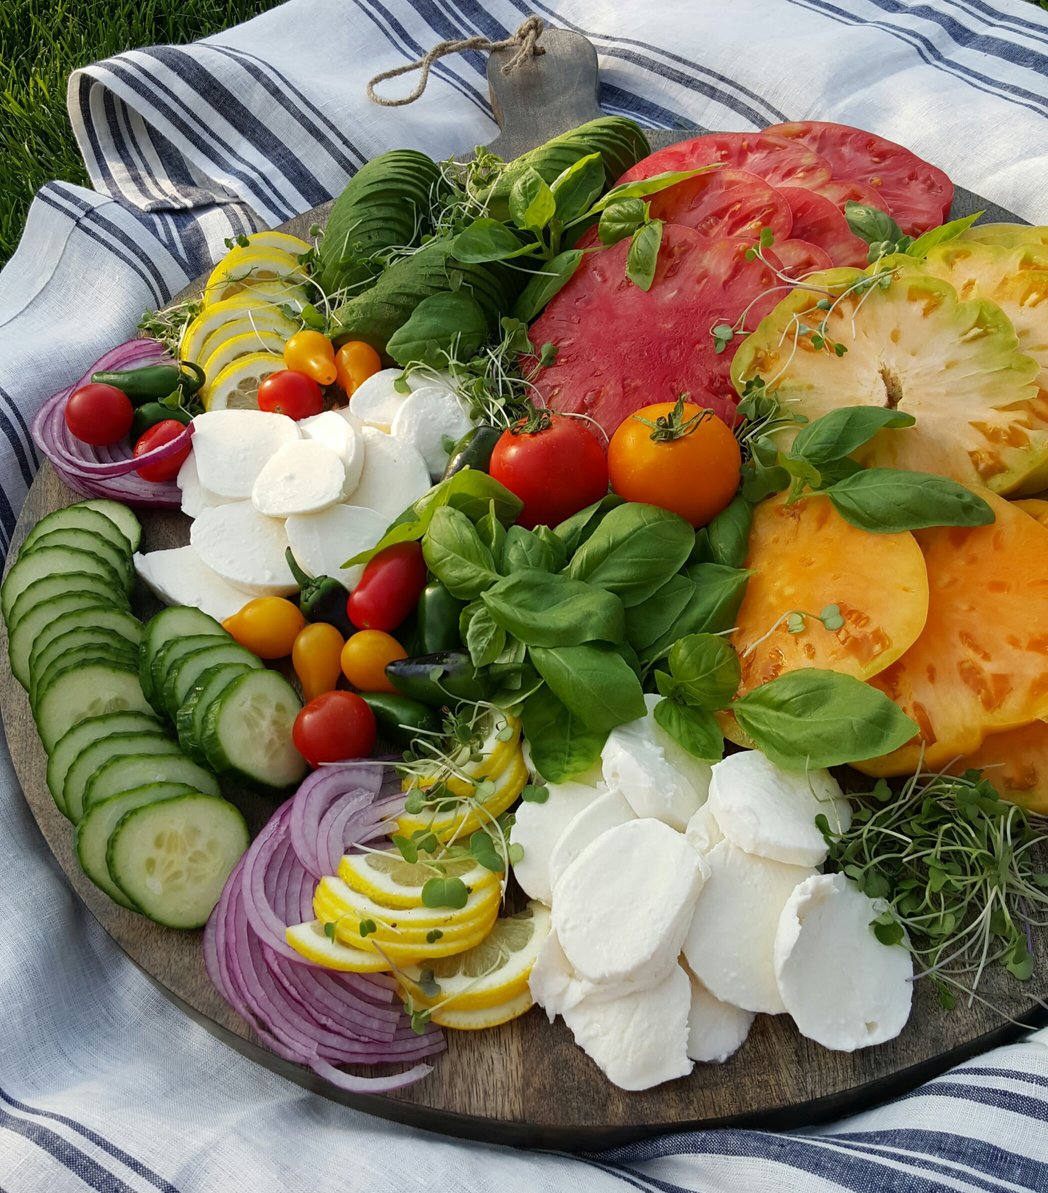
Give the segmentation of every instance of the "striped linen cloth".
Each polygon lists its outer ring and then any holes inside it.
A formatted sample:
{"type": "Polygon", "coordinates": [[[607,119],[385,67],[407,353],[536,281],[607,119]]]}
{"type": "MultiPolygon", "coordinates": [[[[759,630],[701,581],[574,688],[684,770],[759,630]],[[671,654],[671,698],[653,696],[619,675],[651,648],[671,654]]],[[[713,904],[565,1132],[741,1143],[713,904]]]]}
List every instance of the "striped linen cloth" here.
{"type": "MultiPolygon", "coordinates": [[[[910,145],[961,183],[1038,224],[1048,221],[1048,14],[1022,0],[732,0],[668,0],[657,8],[598,0],[558,0],[557,7],[511,0],[292,0],[282,7],[195,46],[144,48],[75,73],[69,84],[69,111],[95,190],[52,182],[33,202],[23,243],[0,277],[0,534],[5,548],[38,460],[27,427],[45,395],[67,384],[107,347],[130,336],[143,309],[156,307],[223,253],[225,237],[278,223],[336,193],[364,160],[392,146],[418,146],[438,158],[494,138],[482,53],[438,62],[424,99],[406,108],[379,108],[363,97],[368,77],[416,58],[439,40],[477,35],[502,39],[530,13],[588,35],[600,52],[602,106],[652,127],[747,129],[794,117],[855,123],[910,145]]],[[[1048,1190],[1048,1038],[1045,1033],[974,1059],[898,1101],[831,1126],[789,1134],[736,1130],[689,1132],[586,1157],[523,1152],[441,1138],[372,1118],[306,1093],[226,1048],[170,1003],[111,943],[68,888],[31,819],[4,748],[0,765],[0,1184],[3,1193],[284,1190],[387,1192],[411,1190],[730,1190],[734,1193],[1048,1190]]],[[[384,84],[385,95],[405,94],[414,79],[384,84]]]]}

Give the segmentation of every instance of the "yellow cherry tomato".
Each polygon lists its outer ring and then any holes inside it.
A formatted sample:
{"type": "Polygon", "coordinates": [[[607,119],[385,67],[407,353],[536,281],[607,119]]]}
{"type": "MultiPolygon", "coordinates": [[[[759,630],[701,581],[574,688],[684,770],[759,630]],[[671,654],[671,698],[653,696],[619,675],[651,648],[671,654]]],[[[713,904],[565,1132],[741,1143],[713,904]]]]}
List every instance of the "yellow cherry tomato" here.
{"type": "Polygon", "coordinates": [[[388,663],[407,657],[407,653],[396,639],[386,632],[378,630],[361,630],[347,639],[341,653],[341,669],[347,680],[358,690],[366,692],[398,692],[386,676],[385,668],[388,663]]]}
{"type": "Polygon", "coordinates": [[[305,329],[291,336],[284,345],[284,362],[288,370],[305,374],[320,385],[326,386],[335,382],[337,375],[334,347],[329,339],[317,330],[305,329]]]}
{"type": "Polygon", "coordinates": [[[292,663],[307,702],[324,693],[335,689],[341,676],[341,654],[345,640],[337,628],[325,622],[315,622],[305,626],[295,638],[292,651],[292,663]]]}
{"type": "Polygon", "coordinates": [[[362,341],[348,341],[341,346],[335,356],[335,365],[338,384],[349,397],[367,378],[380,371],[382,365],[380,356],[372,346],[362,341]]]}
{"type": "Polygon", "coordinates": [[[223,626],[239,644],[266,660],[284,658],[291,653],[296,638],[306,624],[304,616],[296,605],[283,597],[261,597],[249,601],[241,610],[224,621],[223,626]]]}

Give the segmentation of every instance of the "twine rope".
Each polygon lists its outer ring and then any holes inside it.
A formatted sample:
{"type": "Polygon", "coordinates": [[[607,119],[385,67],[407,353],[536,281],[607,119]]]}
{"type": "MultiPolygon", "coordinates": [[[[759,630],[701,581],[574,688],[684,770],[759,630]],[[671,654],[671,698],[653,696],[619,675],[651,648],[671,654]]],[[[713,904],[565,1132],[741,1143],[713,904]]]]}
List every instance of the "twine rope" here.
{"type": "Polygon", "coordinates": [[[378,74],[368,82],[366,90],[369,100],[381,106],[394,107],[412,103],[422,95],[426,88],[431,68],[436,61],[445,56],[469,50],[496,51],[516,47],[516,54],[500,68],[503,75],[508,75],[534,57],[542,56],[547,51],[536,43],[544,28],[544,20],[534,15],[527,18],[509,38],[496,42],[480,36],[459,40],[448,40],[438,43],[419,60],[378,74]],[[410,94],[402,98],[390,99],[379,96],[374,88],[378,84],[410,73],[416,70],[420,72],[418,83],[410,94]]]}

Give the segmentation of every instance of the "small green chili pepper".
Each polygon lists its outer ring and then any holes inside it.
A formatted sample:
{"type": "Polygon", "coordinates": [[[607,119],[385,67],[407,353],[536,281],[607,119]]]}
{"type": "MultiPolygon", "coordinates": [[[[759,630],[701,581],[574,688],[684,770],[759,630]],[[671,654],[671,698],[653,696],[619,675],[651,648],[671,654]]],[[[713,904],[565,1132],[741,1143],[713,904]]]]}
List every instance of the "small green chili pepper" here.
{"type": "Polygon", "coordinates": [[[457,649],[461,644],[459,625],[460,614],[466,603],[451,595],[442,583],[434,581],[427,585],[420,596],[417,608],[419,641],[422,653],[426,654],[457,649]]]}
{"type": "Polygon", "coordinates": [[[395,745],[408,746],[416,739],[420,731],[438,733],[442,727],[442,717],[436,708],[404,696],[382,693],[362,692],[361,696],[375,715],[380,737],[395,745]]]}
{"type": "Polygon", "coordinates": [[[402,694],[422,703],[436,707],[446,706],[457,701],[477,702],[486,698],[491,684],[479,675],[466,651],[444,651],[433,654],[398,660],[386,665],[386,674],[390,681],[402,694]]]}
{"type": "Polygon", "coordinates": [[[446,479],[466,467],[487,473],[495,446],[503,432],[502,428],[480,423],[454,445],[442,479],[446,479]]]}
{"type": "Polygon", "coordinates": [[[195,362],[184,361],[177,365],[152,365],[126,371],[108,372],[103,371],[92,374],[92,382],[111,385],[125,393],[135,403],[163,398],[178,390],[183,399],[187,399],[197,392],[205,381],[205,373],[195,362]]]}
{"type": "Polygon", "coordinates": [[[147,429],[160,422],[171,419],[187,425],[191,422],[191,414],[180,407],[174,408],[157,401],[151,401],[139,406],[135,409],[129,434],[133,446],[147,429]]]}
{"type": "Polygon", "coordinates": [[[300,589],[299,606],[304,617],[311,622],[323,621],[334,626],[346,637],[356,632],[356,628],[349,620],[347,609],[347,593],[345,587],[336,578],[325,576],[309,577],[295,559],[290,547],[284,552],[289,568],[300,589]]]}

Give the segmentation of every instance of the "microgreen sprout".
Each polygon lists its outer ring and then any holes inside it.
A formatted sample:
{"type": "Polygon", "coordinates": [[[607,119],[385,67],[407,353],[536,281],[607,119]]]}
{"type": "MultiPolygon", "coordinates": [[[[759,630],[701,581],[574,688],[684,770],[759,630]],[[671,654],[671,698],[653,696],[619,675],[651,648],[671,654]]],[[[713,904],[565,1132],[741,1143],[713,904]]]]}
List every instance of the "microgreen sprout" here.
{"type": "Polygon", "coordinates": [[[844,627],[845,621],[838,604],[827,604],[818,614],[800,610],[791,610],[779,616],[774,623],[767,631],[746,647],[741,656],[746,659],[762,644],[775,633],[785,621],[788,634],[795,635],[805,632],[809,620],[820,622],[827,631],[834,632],[844,627]]]}
{"type": "Polygon", "coordinates": [[[162,310],[144,312],[137,326],[139,330],[161,343],[170,354],[177,358],[179,353],[179,346],[186,327],[203,309],[204,304],[202,299],[196,299],[174,305],[162,310]]]}

